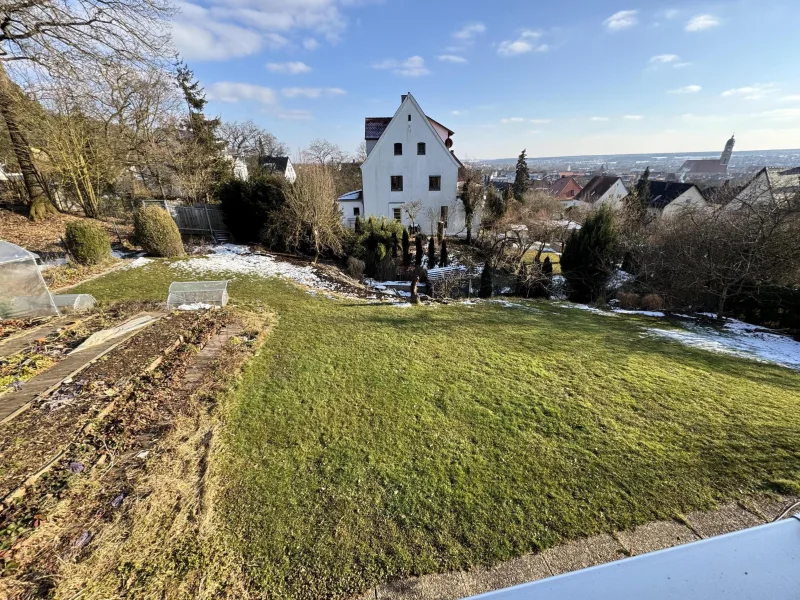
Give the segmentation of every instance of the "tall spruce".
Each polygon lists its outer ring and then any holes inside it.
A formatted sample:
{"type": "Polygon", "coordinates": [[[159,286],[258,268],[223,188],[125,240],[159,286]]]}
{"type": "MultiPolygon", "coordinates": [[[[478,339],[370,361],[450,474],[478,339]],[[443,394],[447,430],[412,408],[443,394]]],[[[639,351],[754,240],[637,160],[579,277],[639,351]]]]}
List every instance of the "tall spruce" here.
{"type": "Polygon", "coordinates": [[[398,255],[399,244],[396,232],[392,232],[391,237],[391,244],[392,258],[396,259],[398,255]]]}
{"type": "Polygon", "coordinates": [[[488,213],[493,219],[497,219],[501,218],[505,215],[507,208],[506,198],[492,185],[490,185],[486,193],[486,205],[488,213]]]}
{"type": "Polygon", "coordinates": [[[606,283],[619,258],[620,250],[619,240],[614,221],[614,217],[610,208],[605,206],[588,218],[581,229],[573,232],[565,245],[560,263],[562,272],[568,283],[568,296],[572,301],[584,302],[595,301],[602,293],[606,283]]]}
{"type": "Polygon", "coordinates": [[[449,256],[448,252],[446,239],[443,239],[441,243],[440,252],[440,258],[439,262],[441,267],[447,267],[449,263],[449,256]]]}
{"type": "Polygon", "coordinates": [[[492,272],[489,262],[486,262],[482,271],[480,280],[479,297],[482,298],[489,298],[493,295],[492,272]]]}
{"type": "Polygon", "coordinates": [[[424,253],[422,236],[418,233],[415,237],[415,264],[418,268],[422,266],[423,255],[424,253]]]}
{"type": "Polygon", "coordinates": [[[410,240],[408,231],[405,227],[403,230],[402,241],[403,267],[409,267],[411,263],[410,248],[410,240]]]}
{"type": "Polygon", "coordinates": [[[513,186],[513,192],[515,200],[522,202],[528,189],[529,181],[529,172],[526,159],[526,148],[520,154],[517,161],[515,179],[513,186]]]}
{"type": "Polygon", "coordinates": [[[435,244],[434,239],[432,236],[429,241],[428,252],[428,269],[436,268],[436,261],[435,244]]]}
{"type": "Polygon", "coordinates": [[[354,227],[354,230],[357,235],[359,235],[362,233],[363,229],[362,221],[360,216],[356,216],[354,227]]]}

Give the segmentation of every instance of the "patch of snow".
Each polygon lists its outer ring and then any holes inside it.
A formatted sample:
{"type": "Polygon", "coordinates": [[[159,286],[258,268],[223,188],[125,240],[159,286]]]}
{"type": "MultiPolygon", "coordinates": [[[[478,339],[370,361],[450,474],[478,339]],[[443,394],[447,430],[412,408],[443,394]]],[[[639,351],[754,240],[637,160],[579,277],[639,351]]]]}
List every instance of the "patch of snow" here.
{"type": "Polygon", "coordinates": [[[619,314],[626,314],[646,316],[655,317],[665,317],[666,315],[664,312],[658,311],[632,310],[615,308],[614,307],[613,312],[619,314]]]}
{"type": "Polygon", "coordinates": [[[506,308],[516,308],[525,310],[531,312],[542,312],[532,307],[517,303],[510,302],[505,300],[498,299],[494,299],[489,301],[498,304],[506,308]]]}
{"type": "Polygon", "coordinates": [[[265,254],[254,254],[250,252],[248,247],[234,244],[224,244],[211,247],[213,254],[172,263],[171,268],[199,275],[210,273],[230,273],[266,277],[283,277],[312,288],[329,291],[336,291],[335,285],[319,277],[310,265],[300,266],[287,262],[278,260],[273,255],[265,254]]]}
{"type": "Polygon", "coordinates": [[[510,287],[504,287],[498,292],[501,294],[509,294],[512,292],[512,288],[510,287]]]}
{"type": "Polygon", "coordinates": [[[148,258],[144,257],[140,257],[135,259],[124,268],[131,269],[138,268],[153,262],[153,259],[148,258]]]}
{"type": "Polygon", "coordinates": [[[596,314],[609,317],[613,317],[617,316],[614,312],[603,310],[598,308],[583,304],[566,302],[558,302],[554,305],[564,308],[567,308],[583,310],[596,314]]]}
{"type": "Polygon", "coordinates": [[[611,290],[615,290],[620,288],[626,283],[634,279],[633,275],[624,271],[618,268],[615,273],[610,277],[606,284],[606,288],[611,290]]]}
{"type": "Polygon", "coordinates": [[[396,308],[411,308],[413,305],[411,303],[405,302],[403,303],[394,303],[389,305],[396,308]]]}
{"type": "Polygon", "coordinates": [[[397,290],[396,292],[398,296],[410,298],[411,297],[411,293],[410,292],[406,292],[401,290],[397,290]]]}
{"type": "Polygon", "coordinates": [[[712,326],[697,324],[688,324],[686,330],[671,330],[655,328],[646,329],[649,334],[674,340],[692,347],[776,364],[800,370],[800,344],[789,337],[763,330],[756,331],[746,324],[741,329],[737,324],[742,322],[735,322],[733,327],[716,328],[712,326]]]}
{"type": "Polygon", "coordinates": [[[177,307],[177,310],[186,311],[190,311],[205,310],[215,308],[215,306],[210,304],[196,302],[198,303],[194,303],[184,304],[177,307]]]}

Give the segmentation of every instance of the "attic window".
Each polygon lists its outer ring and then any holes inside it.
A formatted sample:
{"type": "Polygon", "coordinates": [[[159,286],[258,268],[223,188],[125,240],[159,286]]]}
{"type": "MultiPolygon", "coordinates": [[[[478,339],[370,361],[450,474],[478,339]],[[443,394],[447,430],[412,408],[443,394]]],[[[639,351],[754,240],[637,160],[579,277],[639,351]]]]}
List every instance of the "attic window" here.
{"type": "Polygon", "coordinates": [[[399,156],[401,156],[403,153],[402,143],[395,143],[394,146],[394,155],[399,156]]]}
{"type": "Polygon", "coordinates": [[[426,144],[423,142],[419,142],[417,145],[417,154],[420,155],[425,155],[426,153],[426,144]]]}
{"type": "Polygon", "coordinates": [[[409,113],[408,118],[409,123],[412,119],[411,118],[411,114],[410,115],[409,113]]]}

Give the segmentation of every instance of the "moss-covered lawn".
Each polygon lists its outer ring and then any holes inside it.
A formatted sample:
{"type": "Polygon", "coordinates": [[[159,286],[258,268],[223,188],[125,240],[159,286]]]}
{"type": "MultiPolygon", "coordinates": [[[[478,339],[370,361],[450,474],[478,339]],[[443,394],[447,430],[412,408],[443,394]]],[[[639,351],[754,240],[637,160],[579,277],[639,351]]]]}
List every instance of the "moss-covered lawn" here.
{"type": "MultiPolygon", "coordinates": [[[[266,305],[278,315],[278,323],[262,351],[252,361],[227,403],[226,455],[218,459],[228,484],[218,508],[237,541],[254,588],[263,596],[279,598],[339,598],[390,578],[496,562],[567,539],[673,516],[767,488],[776,480],[800,481],[800,375],[787,369],[688,348],[676,343],[641,336],[648,318],[603,316],[544,303],[528,304],[532,311],[487,303],[472,306],[398,308],[316,298],[280,280],[240,278],[230,286],[233,302],[266,305]]],[[[144,297],[164,300],[171,277],[162,264],[113,274],[83,287],[101,299],[144,297]]]]}

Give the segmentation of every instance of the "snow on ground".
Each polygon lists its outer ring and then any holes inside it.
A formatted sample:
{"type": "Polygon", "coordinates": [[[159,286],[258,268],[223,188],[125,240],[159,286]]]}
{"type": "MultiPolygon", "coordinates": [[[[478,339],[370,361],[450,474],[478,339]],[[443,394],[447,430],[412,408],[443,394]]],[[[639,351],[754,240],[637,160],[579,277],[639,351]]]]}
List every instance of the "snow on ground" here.
{"type": "Polygon", "coordinates": [[[144,257],[138,257],[132,261],[124,268],[129,269],[137,268],[153,262],[153,259],[148,258],[144,257]]]}
{"type": "Polygon", "coordinates": [[[215,308],[215,306],[210,304],[196,302],[198,303],[192,303],[180,305],[177,309],[183,311],[190,311],[205,310],[215,308]]]}
{"type": "Polygon", "coordinates": [[[599,315],[612,317],[617,316],[614,312],[604,310],[584,304],[573,303],[567,302],[556,302],[555,305],[563,308],[578,309],[587,311],[599,315]]]}
{"type": "Polygon", "coordinates": [[[505,300],[498,299],[489,300],[490,303],[498,304],[506,308],[516,308],[526,310],[530,312],[541,312],[541,311],[533,307],[517,303],[510,302],[505,300]]]}
{"type": "Polygon", "coordinates": [[[689,346],[780,365],[800,370],[800,343],[787,336],[778,334],[736,321],[721,328],[695,323],[685,325],[686,330],[679,330],[652,328],[646,330],[649,334],[674,340],[689,346]]]}
{"type": "Polygon", "coordinates": [[[666,315],[664,312],[658,311],[632,310],[615,308],[611,310],[618,314],[625,314],[645,316],[656,317],[665,317],[666,315]]]}
{"type": "Polygon", "coordinates": [[[232,244],[224,244],[211,247],[213,254],[172,263],[171,268],[199,275],[223,273],[232,273],[246,275],[254,275],[264,277],[284,277],[306,286],[320,290],[335,291],[336,285],[318,276],[310,265],[300,266],[284,261],[279,260],[271,255],[250,253],[249,247],[232,244]]]}

